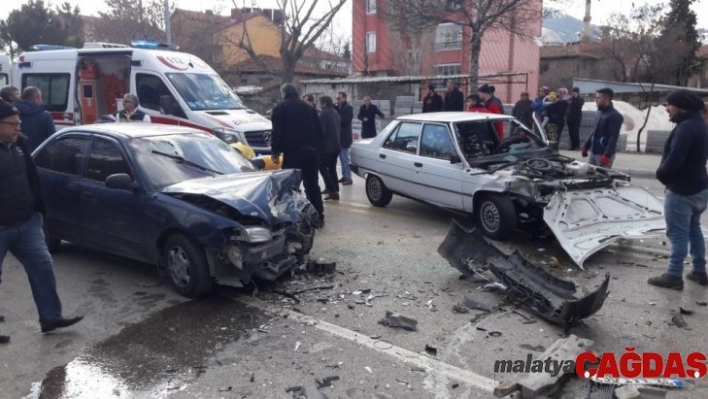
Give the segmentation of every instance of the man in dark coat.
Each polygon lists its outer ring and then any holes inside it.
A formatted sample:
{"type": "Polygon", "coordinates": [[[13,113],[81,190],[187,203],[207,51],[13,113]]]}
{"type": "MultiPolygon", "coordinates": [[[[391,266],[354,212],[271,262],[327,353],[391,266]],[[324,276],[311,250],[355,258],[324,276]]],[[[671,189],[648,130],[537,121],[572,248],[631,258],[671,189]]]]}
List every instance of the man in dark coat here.
{"type": "Polygon", "coordinates": [[[42,94],[40,90],[33,86],[28,86],[22,92],[21,99],[13,103],[20,112],[21,126],[21,130],[27,137],[27,145],[30,152],[32,152],[49,137],[56,132],[56,129],[51,115],[42,107],[42,94]]]}
{"type": "Polygon", "coordinates": [[[324,181],[326,189],[326,195],[325,200],[339,200],[339,185],[337,177],[336,164],[341,148],[340,140],[341,124],[339,115],[335,109],[331,96],[322,96],[318,99],[321,111],[320,118],[323,134],[322,152],[320,166],[320,172],[324,181]]]}
{"type": "Polygon", "coordinates": [[[443,100],[441,96],[435,92],[435,84],[428,84],[428,91],[427,95],[423,99],[423,106],[422,111],[423,113],[436,112],[442,111],[443,107],[443,100]]]}
{"type": "Polygon", "coordinates": [[[280,88],[284,100],[273,109],[271,118],[272,124],[271,159],[276,164],[280,162],[280,154],[284,155],[282,169],[300,169],[307,198],[320,215],[320,220],[316,227],[324,226],[324,209],[318,179],[319,162],[323,139],[323,134],[317,111],[311,106],[301,100],[297,89],[292,83],[286,83],[280,88]]]}
{"type": "Polygon", "coordinates": [[[450,79],[447,84],[447,92],[445,96],[444,105],[444,111],[463,111],[465,102],[464,95],[458,88],[457,84],[450,79]]]}
{"type": "Polygon", "coordinates": [[[347,101],[347,94],[344,92],[339,92],[336,97],[337,106],[335,106],[340,118],[340,140],[341,150],[339,154],[339,158],[342,172],[342,178],[338,181],[344,185],[350,185],[353,183],[350,165],[350,148],[353,141],[352,130],[353,108],[347,101]]]}
{"type": "Polygon", "coordinates": [[[359,108],[358,119],[362,121],[362,126],[361,137],[364,139],[376,137],[377,133],[375,123],[375,119],[378,114],[384,120],[385,116],[375,104],[371,104],[371,96],[366,96],[363,98],[364,104],[359,108]]]}
{"type": "Polygon", "coordinates": [[[571,144],[570,150],[578,150],[580,145],[579,142],[579,131],[582,118],[582,110],[585,101],[580,95],[580,91],[578,87],[574,87],[572,90],[572,95],[569,102],[567,117],[567,122],[569,133],[569,137],[571,144]]]}
{"type": "MultiPolygon", "coordinates": [[[[43,215],[45,211],[45,204],[38,173],[24,138],[20,133],[20,125],[19,110],[11,104],[0,100],[0,284],[2,280],[2,265],[8,250],[22,264],[28,278],[39,317],[40,326],[43,333],[70,326],[82,320],[81,316],[67,319],[62,316],[62,306],[57,291],[51,256],[46,244],[43,227],[43,215]]],[[[9,336],[0,336],[0,343],[8,343],[9,336]]]]}
{"type": "Polygon", "coordinates": [[[706,273],[705,244],[700,219],[708,204],[708,174],[705,169],[708,158],[708,127],[700,114],[705,108],[703,100],[696,94],[686,90],[679,90],[668,94],[665,105],[671,122],[676,124],[665,144],[660,164],[656,172],[657,179],[665,186],[664,213],[667,229],[666,233],[671,243],[671,250],[667,272],[659,276],[650,278],[647,282],[651,285],[678,290],[683,290],[683,275],[684,261],[688,253],[689,243],[693,269],[685,278],[703,286],[708,286],[708,277],[706,273]]]}
{"type": "Polygon", "coordinates": [[[589,157],[588,162],[593,165],[599,165],[607,168],[611,168],[616,156],[616,147],[624,117],[613,107],[612,101],[614,93],[612,89],[608,88],[603,88],[596,91],[595,101],[598,108],[598,112],[595,127],[592,133],[586,142],[581,153],[583,157],[589,157]]]}
{"type": "Polygon", "coordinates": [[[520,96],[520,100],[515,104],[512,111],[512,115],[518,120],[528,127],[533,129],[533,124],[532,113],[533,115],[532,102],[528,92],[522,92],[520,96]]]}

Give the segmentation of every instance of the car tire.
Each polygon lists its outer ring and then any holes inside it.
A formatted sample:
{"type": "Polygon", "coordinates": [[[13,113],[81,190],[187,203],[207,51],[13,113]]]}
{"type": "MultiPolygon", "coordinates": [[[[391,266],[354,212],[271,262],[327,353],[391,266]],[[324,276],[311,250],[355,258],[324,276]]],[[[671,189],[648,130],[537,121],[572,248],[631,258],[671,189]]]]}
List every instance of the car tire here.
{"type": "Polygon", "coordinates": [[[382,180],[377,176],[373,175],[369,175],[366,180],[366,194],[371,204],[378,207],[384,207],[388,205],[392,200],[393,194],[390,190],[388,190],[382,180]]]}
{"type": "Polygon", "coordinates": [[[506,196],[498,194],[484,194],[478,199],[475,210],[477,223],[483,234],[492,239],[499,240],[503,240],[507,238],[515,231],[517,224],[517,214],[513,202],[506,196]]]}
{"type": "Polygon", "coordinates": [[[163,254],[166,274],[171,284],[178,293],[191,298],[195,298],[212,291],[214,284],[214,280],[212,279],[204,248],[197,243],[192,239],[180,233],[175,233],[168,237],[163,247],[163,254]]]}
{"type": "Polygon", "coordinates": [[[43,231],[45,238],[45,242],[48,249],[51,254],[58,252],[61,246],[62,240],[57,238],[52,237],[47,223],[45,218],[43,225],[43,231]]]}

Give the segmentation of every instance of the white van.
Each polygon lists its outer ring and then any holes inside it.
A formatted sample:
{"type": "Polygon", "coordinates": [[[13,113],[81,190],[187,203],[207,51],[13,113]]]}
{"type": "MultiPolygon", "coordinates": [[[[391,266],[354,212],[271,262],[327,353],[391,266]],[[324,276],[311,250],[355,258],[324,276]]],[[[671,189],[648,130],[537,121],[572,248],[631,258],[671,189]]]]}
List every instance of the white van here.
{"type": "Polygon", "coordinates": [[[6,55],[0,54],[0,88],[11,84],[12,80],[12,61],[10,56],[6,55]]]}
{"type": "Polygon", "coordinates": [[[270,153],[271,135],[271,124],[269,120],[246,107],[238,97],[209,65],[194,55],[171,50],[164,45],[154,42],[133,42],[131,46],[103,43],[86,43],[82,49],[45,45],[34,46],[35,50],[23,53],[19,56],[15,71],[14,82],[17,87],[37,86],[42,92],[44,105],[52,115],[57,128],[93,123],[108,115],[114,115],[122,109],[122,97],[128,92],[138,96],[140,109],[149,115],[153,123],[171,124],[193,127],[212,132],[228,143],[244,141],[258,153],[270,153]]]}

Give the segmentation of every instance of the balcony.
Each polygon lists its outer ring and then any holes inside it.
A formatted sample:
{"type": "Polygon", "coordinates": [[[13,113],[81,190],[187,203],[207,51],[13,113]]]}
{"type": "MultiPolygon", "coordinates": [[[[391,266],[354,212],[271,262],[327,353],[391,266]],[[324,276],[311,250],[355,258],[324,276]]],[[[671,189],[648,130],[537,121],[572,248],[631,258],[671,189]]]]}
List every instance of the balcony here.
{"type": "Polygon", "coordinates": [[[437,51],[458,50],[462,48],[462,43],[461,39],[456,41],[450,41],[436,42],[434,43],[434,47],[435,51],[437,51]]]}

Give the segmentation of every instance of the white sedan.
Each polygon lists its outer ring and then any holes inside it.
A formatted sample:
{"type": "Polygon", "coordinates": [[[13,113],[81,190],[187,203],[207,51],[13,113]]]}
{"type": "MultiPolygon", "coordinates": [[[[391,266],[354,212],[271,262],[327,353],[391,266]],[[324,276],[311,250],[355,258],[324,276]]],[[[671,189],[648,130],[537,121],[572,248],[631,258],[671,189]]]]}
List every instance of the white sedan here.
{"type": "Polygon", "coordinates": [[[351,148],[351,165],[353,172],[365,179],[367,197],[374,206],[386,207],[394,194],[425,202],[460,214],[473,214],[481,231],[490,238],[504,240],[521,224],[544,221],[579,267],[593,253],[619,239],[658,236],[665,227],[662,201],[643,189],[629,185],[630,178],[625,174],[577,161],[554,152],[549,146],[546,136],[536,119],[534,127],[527,127],[512,117],[504,115],[464,112],[439,112],[398,117],[374,138],[355,142],[351,148]]]}

